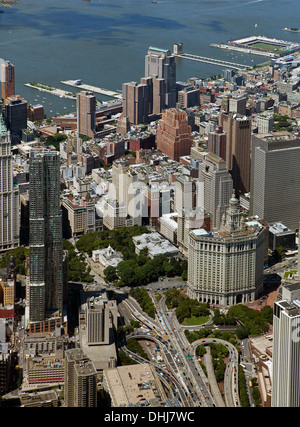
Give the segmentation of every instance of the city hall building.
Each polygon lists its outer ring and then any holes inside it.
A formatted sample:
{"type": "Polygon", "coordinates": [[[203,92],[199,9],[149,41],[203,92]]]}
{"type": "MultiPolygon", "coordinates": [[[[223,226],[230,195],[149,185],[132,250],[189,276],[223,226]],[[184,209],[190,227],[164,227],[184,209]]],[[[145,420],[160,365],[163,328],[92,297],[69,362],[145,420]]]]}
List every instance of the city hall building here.
{"type": "Polygon", "coordinates": [[[188,296],[201,302],[226,306],[252,301],[262,292],[264,257],[265,233],[266,229],[258,220],[245,222],[239,213],[237,206],[238,200],[233,196],[230,200],[228,209],[223,218],[221,226],[218,231],[208,232],[203,229],[196,229],[189,232],[188,260],[188,296]]]}

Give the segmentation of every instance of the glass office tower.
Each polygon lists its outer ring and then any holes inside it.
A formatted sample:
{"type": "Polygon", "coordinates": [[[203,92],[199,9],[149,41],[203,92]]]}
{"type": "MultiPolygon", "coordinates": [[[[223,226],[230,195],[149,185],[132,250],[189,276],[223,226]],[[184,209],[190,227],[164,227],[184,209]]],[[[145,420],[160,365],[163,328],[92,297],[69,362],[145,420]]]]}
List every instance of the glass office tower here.
{"type": "Polygon", "coordinates": [[[30,191],[29,201],[30,205],[30,212],[29,216],[30,226],[30,273],[29,296],[29,317],[31,322],[40,321],[45,320],[46,316],[55,313],[62,314],[63,296],[62,241],[62,223],[60,203],[60,157],[58,152],[47,149],[37,149],[30,153],[29,171],[30,191]]]}

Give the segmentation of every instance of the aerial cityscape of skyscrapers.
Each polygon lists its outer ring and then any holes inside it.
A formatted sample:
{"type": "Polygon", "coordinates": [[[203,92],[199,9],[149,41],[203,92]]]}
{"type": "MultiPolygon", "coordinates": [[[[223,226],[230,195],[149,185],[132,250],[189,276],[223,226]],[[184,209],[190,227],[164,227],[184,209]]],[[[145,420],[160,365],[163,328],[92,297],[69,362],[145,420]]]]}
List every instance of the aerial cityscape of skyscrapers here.
{"type": "MultiPolygon", "coordinates": [[[[17,68],[8,59],[1,62],[0,164],[0,407],[81,407],[126,408],[128,418],[120,417],[118,421],[133,420],[130,410],[137,407],[154,415],[156,410],[211,407],[300,407],[300,292],[299,263],[300,183],[300,44],[285,52],[282,40],[266,39],[269,48],[256,47],[269,60],[258,66],[252,67],[226,61],[220,74],[209,78],[191,77],[186,81],[179,81],[176,68],[178,61],[210,59],[185,53],[183,43],[174,43],[173,49],[150,46],[141,59],[145,70],[139,81],[123,82],[120,92],[111,92],[111,100],[104,102],[97,97],[108,90],[87,85],[80,80],[69,81],[73,92],[62,91],[38,82],[31,83],[31,90],[74,99],[74,111],[47,117],[42,105],[29,102],[16,92],[17,68]],[[282,51],[270,54],[274,45],[281,45],[282,51]]],[[[246,41],[226,45],[244,52],[246,41]]]]}

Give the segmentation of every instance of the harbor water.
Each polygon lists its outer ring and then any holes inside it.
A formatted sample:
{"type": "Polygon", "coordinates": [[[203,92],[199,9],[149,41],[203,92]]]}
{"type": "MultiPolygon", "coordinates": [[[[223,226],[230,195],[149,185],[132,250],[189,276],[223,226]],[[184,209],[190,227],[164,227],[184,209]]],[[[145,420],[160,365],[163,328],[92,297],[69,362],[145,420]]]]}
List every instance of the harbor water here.
{"type": "MultiPolygon", "coordinates": [[[[38,82],[66,90],[74,90],[61,84],[63,80],[81,79],[83,83],[116,91],[121,90],[123,82],[140,80],[144,75],[144,58],[149,46],[173,49],[173,43],[183,42],[184,52],[250,65],[257,64],[269,59],[257,56],[231,52],[211,47],[210,43],[220,43],[252,35],[262,35],[269,37],[300,42],[300,34],[281,30],[286,27],[297,27],[300,9],[299,0],[158,0],[156,4],[149,0],[22,0],[8,7],[1,7],[0,22],[0,55],[3,59],[11,61],[15,67],[16,92],[33,104],[40,103],[44,105],[45,111],[48,116],[75,111],[76,106],[73,100],[62,98],[49,94],[45,94],[24,85],[31,82],[38,82]]],[[[185,81],[189,77],[204,78],[222,73],[222,67],[193,61],[177,59],[177,80],[185,81]]],[[[96,95],[100,100],[108,101],[104,96],[96,95]]]]}

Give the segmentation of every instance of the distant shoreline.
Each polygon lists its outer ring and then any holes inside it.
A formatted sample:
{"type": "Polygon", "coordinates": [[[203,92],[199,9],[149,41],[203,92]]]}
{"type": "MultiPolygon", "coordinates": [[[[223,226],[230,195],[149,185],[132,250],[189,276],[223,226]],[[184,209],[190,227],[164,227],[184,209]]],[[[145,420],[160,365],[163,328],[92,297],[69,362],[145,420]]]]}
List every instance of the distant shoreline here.
{"type": "Polygon", "coordinates": [[[281,30],[295,33],[299,33],[300,31],[300,29],[296,29],[295,27],[295,29],[291,28],[284,28],[281,30]]]}
{"type": "Polygon", "coordinates": [[[12,7],[11,4],[18,3],[20,3],[20,0],[2,0],[1,2],[0,0],[0,5],[4,6],[5,7],[12,7]]]}

